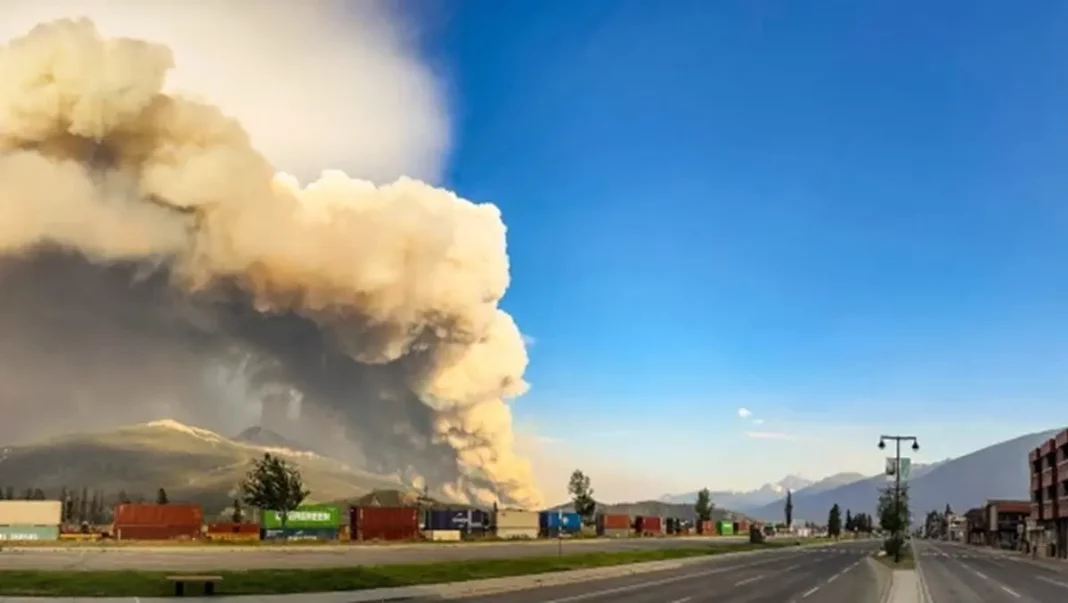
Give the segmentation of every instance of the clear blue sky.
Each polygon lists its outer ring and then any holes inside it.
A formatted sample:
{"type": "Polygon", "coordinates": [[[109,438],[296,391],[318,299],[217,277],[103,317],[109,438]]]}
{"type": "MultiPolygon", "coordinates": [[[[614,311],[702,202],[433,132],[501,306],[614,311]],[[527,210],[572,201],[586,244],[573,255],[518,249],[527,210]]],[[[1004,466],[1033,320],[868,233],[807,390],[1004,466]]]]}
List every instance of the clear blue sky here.
{"type": "Polygon", "coordinates": [[[813,477],[843,469],[879,472],[878,432],[908,430],[924,438],[922,461],[954,455],[1028,431],[1067,422],[1068,332],[1068,4],[1055,1],[831,1],[583,0],[427,2],[416,14],[429,60],[449,84],[456,139],[445,183],[467,198],[499,204],[508,227],[513,283],[504,305],[536,342],[531,348],[530,393],[514,405],[518,421],[624,472],[623,462],[650,469],[679,458],[707,458],[708,468],[668,467],[663,487],[746,487],[796,470],[813,477]],[[756,459],[747,471],[730,466],[741,453],[756,459]]]}

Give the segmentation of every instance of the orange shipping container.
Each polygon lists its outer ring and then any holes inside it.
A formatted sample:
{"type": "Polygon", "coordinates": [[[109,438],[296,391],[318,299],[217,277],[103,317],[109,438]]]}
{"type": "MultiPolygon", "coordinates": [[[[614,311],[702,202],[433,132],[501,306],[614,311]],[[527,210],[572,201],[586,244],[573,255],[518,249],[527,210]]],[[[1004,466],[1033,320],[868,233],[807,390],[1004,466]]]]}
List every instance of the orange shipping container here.
{"type": "Polygon", "coordinates": [[[631,519],[629,515],[623,514],[605,514],[600,516],[599,526],[603,529],[613,530],[618,529],[627,529],[631,528],[631,519]]]}
{"type": "Polygon", "coordinates": [[[207,530],[209,534],[254,534],[258,535],[260,529],[258,524],[240,523],[216,523],[207,525],[207,530]]]}
{"type": "Polygon", "coordinates": [[[138,525],[130,525],[126,526],[115,526],[114,537],[119,540],[159,540],[182,539],[192,539],[200,536],[200,526],[160,526],[138,525]]]}
{"type": "Polygon", "coordinates": [[[414,508],[388,507],[352,507],[350,513],[351,535],[353,540],[405,540],[417,538],[419,534],[419,524],[418,509],[414,508]]]}
{"type": "Polygon", "coordinates": [[[709,520],[700,521],[697,527],[699,535],[700,534],[710,535],[715,534],[715,526],[713,521],[709,520]]]}
{"type": "Polygon", "coordinates": [[[118,527],[141,526],[195,526],[199,532],[203,522],[203,511],[201,506],[192,504],[179,504],[121,504],[116,507],[114,525],[118,527]]]}

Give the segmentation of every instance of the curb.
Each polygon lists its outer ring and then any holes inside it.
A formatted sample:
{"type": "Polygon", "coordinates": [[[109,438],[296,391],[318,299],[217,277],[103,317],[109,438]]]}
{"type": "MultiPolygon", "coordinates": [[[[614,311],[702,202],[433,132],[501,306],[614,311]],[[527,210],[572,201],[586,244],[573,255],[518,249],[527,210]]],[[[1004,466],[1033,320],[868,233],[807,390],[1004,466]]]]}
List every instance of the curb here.
{"type": "Polygon", "coordinates": [[[932,603],[933,601],[925,577],[920,559],[921,557],[916,550],[915,540],[910,545],[912,552],[917,580],[917,585],[918,593],[917,600],[921,603],[932,603]]]}
{"type": "Polygon", "coordinates": [[[886,603],[889,601],[893,582],[893,572],[883,564],[875,560],[874,556],[867,556],[866,562],[882,584],[879,593],[878,601],[881,603],[886,603]]]}

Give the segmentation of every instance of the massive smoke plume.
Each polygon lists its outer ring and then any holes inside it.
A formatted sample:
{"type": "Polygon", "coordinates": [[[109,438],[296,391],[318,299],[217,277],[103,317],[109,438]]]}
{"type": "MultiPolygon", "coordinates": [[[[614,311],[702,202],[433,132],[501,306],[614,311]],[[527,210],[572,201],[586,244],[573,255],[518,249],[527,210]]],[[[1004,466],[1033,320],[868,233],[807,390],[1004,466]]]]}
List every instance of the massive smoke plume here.
{"type": "MultiPolygon", "coordinates": [[[[406,177],[381,187],[331,171],[303,189],[293,177],[281,175],[253,148],[243,127],[213,106],[162,92],[174,59],[166,46],[125,38],[104,39],[89,20],[62,20],[41,25],[0,49],[0,411],[0,437],[173,416],[212,427],[237,410],[230,393],[208,377],[224,366],[248,385],[298,403],[301,428],[314,430],[315,442],[380,473],[399,472],[414,482],[425,479],[432,489],[475,500],[537,506],[541,501],[526,463],[515,456],[508,399],[525,391],[526,352],[516,324],[497,306],[509,283],[504,227],[496,207],[470,203],[449,192],[406,177]]],[[[277,128],[299,128],[301,116],[296,112],[277,128]]]]}

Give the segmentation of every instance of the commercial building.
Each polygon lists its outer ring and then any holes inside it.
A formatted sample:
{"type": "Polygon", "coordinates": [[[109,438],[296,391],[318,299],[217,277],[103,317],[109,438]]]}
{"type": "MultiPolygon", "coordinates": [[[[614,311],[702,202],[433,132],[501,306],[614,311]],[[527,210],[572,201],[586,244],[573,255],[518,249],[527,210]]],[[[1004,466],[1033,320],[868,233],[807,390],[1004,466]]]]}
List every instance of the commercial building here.
{"type": "Polygon", "coordinates": [[[1063,558],[1068,558],[1068,429],[1065,429],[1037,447],[1029,453],[1031,504],[1030,518],[1033,523],[1033,535],[1031,539],[1036,555],[1063,558]]]}
{"type": "Polygon", "coordinates": [[[985,543],[989,546],[1004,549],[1018,550],[1023,548],[1025,537],[1026,521],[1030,516],[1032,503],[1028,500],[992,500],[987,502],[984,508],[986,523],[985,543]]]}
{"type": "Polygon", "coordinates": [[[987,526],[988,528],[987,516],[984,508],[974,508],[969,510],[964,514],[966,529],[966,542],[970,544],[981,545],[986,544],[987,540],[987,526]]]}
{"type": "Polygon", "coordinates": [[[967,519],[962,515],[951,513],[946,516],[947,532],[942,536],[947,540],[954,542],[965,542],[967,534],[967,519]]]}

